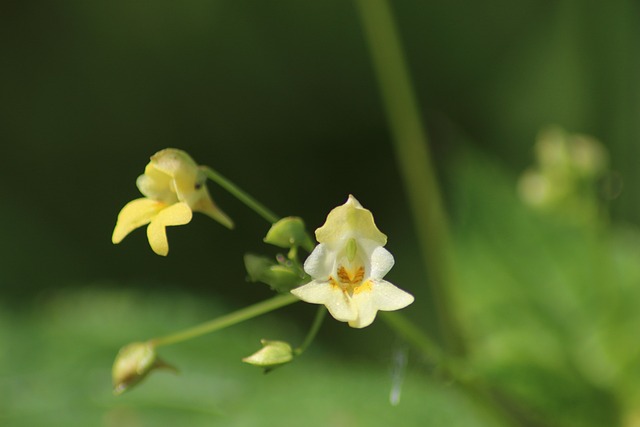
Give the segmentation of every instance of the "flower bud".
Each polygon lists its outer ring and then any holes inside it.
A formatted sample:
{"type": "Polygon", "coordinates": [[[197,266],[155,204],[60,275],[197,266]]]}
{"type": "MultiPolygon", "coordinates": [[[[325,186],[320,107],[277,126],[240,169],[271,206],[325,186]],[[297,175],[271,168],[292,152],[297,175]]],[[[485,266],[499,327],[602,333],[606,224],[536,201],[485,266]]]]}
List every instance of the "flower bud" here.
{"type": "Polygon", "coordinates": [[[282,341],[273,341],[262,339],[261,343],[264,347],[250,356],[242,359],[243,362],[256,366],[264,368],[266,372],[289,362],[293,359],[293,351],[291,346],[289,343],[282,341]]]}
{"type": "Polygon", "coordinates": [[[304,223],[300,217],[286,217],[273,224],[264,239],[264,242],[283,248],[289,248],[297,246],[313,246],[313,243],[306,231],[304,223]]]}
{"type": "Polygon", "coordinates": [[[119,352],[115,360],[112,370],[113,387],[114,394],[118,395],[123,393],[146,377],[152,370],[162,367],[176,369],[157,358],[155,349],[149,342],[136,342],[123,347],[119,352]]]}
{"type": "Polygon", "coordinates": [[[244,259],[245,267],[249,275],[249,279],[254,282],[261,282],[267,284],[274,290],[278,292],[285,293],[298,286],[305,280],[305,276],[304,272],[292,265],[286,263],[282,264],[275,263],[270,258],[249,254],[245,254],[244,259]]]}

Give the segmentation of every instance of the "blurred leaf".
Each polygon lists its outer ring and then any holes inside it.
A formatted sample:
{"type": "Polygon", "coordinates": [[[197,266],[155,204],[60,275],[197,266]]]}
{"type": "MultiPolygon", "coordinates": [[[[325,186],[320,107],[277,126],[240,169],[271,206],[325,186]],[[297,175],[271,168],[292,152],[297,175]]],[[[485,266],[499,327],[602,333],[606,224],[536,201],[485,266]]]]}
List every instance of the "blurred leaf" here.
{"type": "Polygon", "coordinates": [[[620,424],[620,407],[629,403],[620,392],[629,388],[623,369],[640,354],[633,338],[640,318],[637,304],[640,300],[638,259],[627,254],[640,254],[640,242],[637,230],[613,229],[614,239],[609,236],[606,228],[575,226],[575,222],[527,210],[516,196],[515,178],[501,169],[499,164],[471,152],[466,160],[456,166],[459,172],[455,199],[460,225],[457,236],[462,288],[459,297],[462,304],[465,322],[474,347],[474,360],[487,376],[544,418],[563,426],[599,426],[620,424]]]}
{"type": "Polygon", "coordinates": [[[158,349],[160,353],[182,366],[180,375],[157,373],[131,392],[118,397],[111,394],[110,367],[118,348],[124,343],[172,331],[230,310],[222,305],[178,294],[155,295],[113,290],[102,286],[80,291],[58,292],[22,313],[16,312],[0,318],[0,335],[12,350],[1,354],[0,392],[4,397],[0,404],[0,424],[15,426],[137,426],[170,425],[280,426],[286,425],[327,426],[387,426],[399,423],[406,425],[488,426],[481,412],[454,387],[433,382],[418,371],[410,369],[406,376],[400,405],[392,408],[388,399],[391,382],[387,366],[376,364],[375,359],[346,362],[347,358],[325,352],[320,344],[315,345],[299,360],[266,376],[240,361],[242,356],[251,352],[258,337],[268,335],[301,340],[303,332],[284,318],[272,315],[177,346],[158,349]]]}

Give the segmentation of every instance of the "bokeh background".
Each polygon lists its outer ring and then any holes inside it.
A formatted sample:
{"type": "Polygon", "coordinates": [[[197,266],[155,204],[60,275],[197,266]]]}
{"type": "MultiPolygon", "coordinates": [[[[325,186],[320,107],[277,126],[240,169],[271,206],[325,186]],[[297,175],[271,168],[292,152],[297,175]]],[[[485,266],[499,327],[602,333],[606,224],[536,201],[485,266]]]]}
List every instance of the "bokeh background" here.
{"type": "MultiPolygon", "coordinates": [[[[2,140],[0,266],[0,423],[4,425],[294,425],[300,421],[339,426],[386,425],[399,418],[407,425],[494,425],[484,409],[455,385],[438,379],[437,367],[422,363],[382,323],[356,332],[330,319],[306,358],[266,376],[238,361],[256,349],[260,338],[301,339],[315,311],[301,304],[265,318],[167,351],[167,358],[184,369],[180,377],[160,373],[130,395],[110,396],[110,364],[119,346],[188,326],[270,296],[268,286],[247,282],[241,256],[248,251],[275,255],[277,251],[261,242],[269,226],[216,185],[208,185],[215,199],[238,225],[232,232],[199,215],[189,226],[169,230],[171,253],[166,259],[151,253],[142,231],[134,232],[116,247],[109,241],[117,213],[126,202],[139,196],[134,182],[153,153],[168,146],[186,150],[200,163],[210,165],[281,215],[300,215],[312,230],[321,225],[328,211],[353,194],[374,214],[397,260],[389,279],[418,297],[406,313],[427,329],[433,328],[433,307],[406,197],[357,11],[350,1],[297,2],[213,1],[132,1],[11,2],[0,6],[0,134],[2,140]],[[389,390],[394,387],[393,360],[398,351],[410,354],[400,406],[388,404],[389,390]]],[[[460,283],[454,294],[480,369],[543,425],[638,425],[640,394],[630,385],[637,368],[637,307],[640,278],[636,224],[640,223],[640,176],[639,5],[631,0],[596,2],[574,0],[396,1],[392,2],[455,237],[460,283]],[[602,204],[609,214],[606,229],[597,231],[528,210],[516,196],[517,177],[534,162],[533,145],[540,130],[550,124],[594,136],[607,148],[618,191],[603,191],[602,204]]]]}

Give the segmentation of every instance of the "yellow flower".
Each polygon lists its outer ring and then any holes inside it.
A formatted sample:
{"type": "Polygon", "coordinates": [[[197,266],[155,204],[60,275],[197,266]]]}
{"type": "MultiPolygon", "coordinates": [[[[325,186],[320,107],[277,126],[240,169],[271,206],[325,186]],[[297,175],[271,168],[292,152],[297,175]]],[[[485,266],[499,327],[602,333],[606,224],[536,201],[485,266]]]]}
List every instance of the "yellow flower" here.
{"type": "Polygon", "coordinates": [[[394,263],[394,258],[384,247],[388,238],[377,229],[370,211],[362,207],[351,194],[346,203],[334,209],[330,212],[324,225],[316,230],[316,238],[319,243],[304,263],[304,269],[314,280],[291,291],[295,295],[305,302],[325,305],[333,317],[339,321],[348,322],[351,327],[362,328],[371,324],[379,310],[392,311],[406,307],[414,301],[414,297],[383,279],[394,263]]]}
{"type": "Polygon", "coordinates": [[[167,148],[153,155],[143,175],[139,176],[136,183],[139,190],[146,197],[133,200],[125,205],[119,214],[112,238],[113,244],[119,244],[132,230],[148,224],[147,235],[152,250],[159,255],[166,256],[169,250],[165,227],[188,224],[191,220],[193,211],[204,213],[228,228],[233,228],[233,222],[214,203],[205,185],[207,178],[204,172],[186,152],[177,149],[167,148]]]}

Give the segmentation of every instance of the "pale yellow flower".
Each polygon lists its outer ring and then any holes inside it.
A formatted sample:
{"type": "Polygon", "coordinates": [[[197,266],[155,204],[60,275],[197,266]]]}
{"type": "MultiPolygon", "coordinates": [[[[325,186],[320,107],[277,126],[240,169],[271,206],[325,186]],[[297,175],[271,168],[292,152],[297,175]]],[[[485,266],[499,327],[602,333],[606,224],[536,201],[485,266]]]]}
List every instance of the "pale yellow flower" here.
{"type": "Polygon", "coordinates": [[[370,211],[362,207],[351,194],[346,203],[334,209],[330,212],[324,225],[316,230],[316,238],[319,243],[304,263],[304,269],[314,280],[291,291],[297,297],[306,302],[325,305],[333,317],[339,321],[348,322],[351,327],[362,328],[372,324],[378,311],[393,311],[406,307],[414,301],[415,297],[382,279],[394,264],[394,258],[384,247],[388,238],[377,229],[370,211]]]}
{"type": "Polygon", "coordinates": [[[143,175],[139,176],[136,183],[139,190],[145,197],[131,201],[120,211],[112,237],[113,244],[120,243],[129,233],[135,229],[148,224],[147,235],[152,250],[158,255],[167,256],[169,249],[165,227],[188,224],[191,220],[193,211],[204,213],[228,228],[233,228],[233,222],[214,203],[206,187],[207,178],[203,170],[186,152],[177,149],[167,148],[153,155],[143,175]]]}

